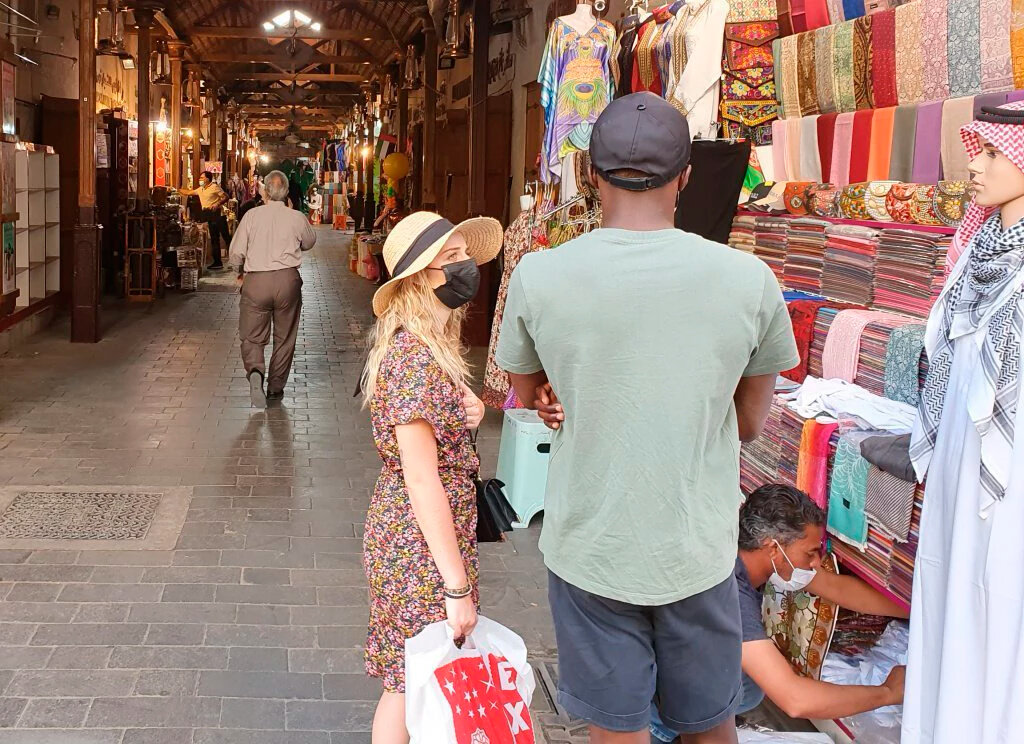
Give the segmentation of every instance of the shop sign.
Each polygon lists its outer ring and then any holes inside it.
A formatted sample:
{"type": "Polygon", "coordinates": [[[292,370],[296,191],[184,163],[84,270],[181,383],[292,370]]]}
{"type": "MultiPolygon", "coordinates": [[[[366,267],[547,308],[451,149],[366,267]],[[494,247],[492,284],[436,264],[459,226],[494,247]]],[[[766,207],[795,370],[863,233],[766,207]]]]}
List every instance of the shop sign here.
{"type": "Polygon", "coordinates": [[[488,89],[489,95],[495,95],[504,91],[515,80],[517,55],[512,49],[510,40],[495,53],[493,49],[488,64],[488,89]]]}
{"type": "Polygon", "coordinates": [[[127,109],[127,87],[120,75],[97,70],[97,109],[127,109]]]}
{"type": "Polygon", "coordinates": [[[167,180],[169,136],[169,131],[155,131],[153,140],[154,144],[153,173],[152,184],[157,187],[162,187],[167,185],[167,180]]]}

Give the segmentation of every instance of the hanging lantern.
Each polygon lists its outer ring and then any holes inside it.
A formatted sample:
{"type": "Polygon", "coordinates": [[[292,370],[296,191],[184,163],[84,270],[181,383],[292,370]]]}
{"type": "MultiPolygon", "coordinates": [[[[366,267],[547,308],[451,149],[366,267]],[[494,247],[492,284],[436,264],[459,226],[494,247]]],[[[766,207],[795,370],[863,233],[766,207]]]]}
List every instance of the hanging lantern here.
{"type": "Polygon", "coordinates": [[[170,59],[166,42],[160,41],[151,55],[150,64],[150,79],[152,84],[157,85],[171,85],[171,72],[170,59]]]}
{"type": "Polygon", "coordinates": [[[445,41],[441,55],[442,60],[454,60],[468,57],[468,51],[464,42],[459,0],[449,0],[448,10],[446,12],[446,24],[445,41]]]}
{"type": "Polygon", "coordinates": [[[189,70],[187,83],[183,88],[183,104],[188,107],[199,107],[202,105],[199,76],[196,70],[189,70]]]}
{"type": "Polygon", "coordinates": [[[410,44],[407,48],[403,76],[403,82],[402,87],[406,90],[416,90],[421,86],[420,67],[420,61],[415,46],[410,44]]]}

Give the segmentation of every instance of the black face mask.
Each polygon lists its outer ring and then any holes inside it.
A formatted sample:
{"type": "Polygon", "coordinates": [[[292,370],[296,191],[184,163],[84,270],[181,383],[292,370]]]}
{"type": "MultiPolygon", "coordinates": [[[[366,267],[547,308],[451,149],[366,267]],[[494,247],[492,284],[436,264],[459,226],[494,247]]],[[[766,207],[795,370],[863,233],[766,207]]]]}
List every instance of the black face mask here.
{"type": "Polygon", "coordinates": [[[434,290],[435,294],[444,305],[453,310],[457,309],[468,303],[475,297],[480,285],[481,278],[479,269],[474,259],[466,260],[449,264],[440,269],[445,274],[446,282],[434,290]]]}

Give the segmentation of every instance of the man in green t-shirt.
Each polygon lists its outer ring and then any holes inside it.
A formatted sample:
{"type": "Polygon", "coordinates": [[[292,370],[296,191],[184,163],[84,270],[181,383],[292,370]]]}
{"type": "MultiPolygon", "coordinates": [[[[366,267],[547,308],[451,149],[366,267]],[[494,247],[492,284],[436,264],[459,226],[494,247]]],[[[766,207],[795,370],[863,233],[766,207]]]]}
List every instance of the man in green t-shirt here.
{"type": "Polygon", "coordinates": [[[559,648],[559,701],[570,713],[589,721],[594,744],[647,742],[651,700],[657,695],[663,720],[692,743],[735,742],[733,714],[740,692],[741,628],[734,570],[739,508],[739,441],[757,438],[767,417],[777,373],[797,365],[798,355],[783,297],[772,271],[756,258],[673,228],[676,201],[689,176],[690,136],[685,118],[661,97],[636,93],[612,102],[594,125],[590,153],[603,207],[603,228],[550,251],[524,257],[512,278],[495,359],[510,373],[520,400],[533,401],[535,388],[549,383],[564,417],[552,445],[541,546],[549,572],[549,592],[559,648]]]}

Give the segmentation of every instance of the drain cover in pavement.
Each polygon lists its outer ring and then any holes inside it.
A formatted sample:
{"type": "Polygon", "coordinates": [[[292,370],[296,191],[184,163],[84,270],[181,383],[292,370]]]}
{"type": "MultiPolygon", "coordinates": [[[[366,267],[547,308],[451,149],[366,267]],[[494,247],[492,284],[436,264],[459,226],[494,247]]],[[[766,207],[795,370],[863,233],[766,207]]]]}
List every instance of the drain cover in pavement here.
{"type": "Polygon", "coordinates": [[[31,492],[21,492],[0,516],[0,537],[25,539],[122,540],[126,539],[139,540],[146,537],[162,495],[154,493],[58,492],[31,492]]]}
{"type": "Polygon", "coordinates": [[[184,521],[191,493],[189,488],[150,489],[135,487],[104,488],[42,487],[7,487],[0,490],[0,548],[41,549],[104,549],[165,550],[173,548],[184,521]]]}

